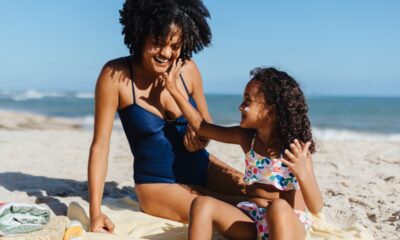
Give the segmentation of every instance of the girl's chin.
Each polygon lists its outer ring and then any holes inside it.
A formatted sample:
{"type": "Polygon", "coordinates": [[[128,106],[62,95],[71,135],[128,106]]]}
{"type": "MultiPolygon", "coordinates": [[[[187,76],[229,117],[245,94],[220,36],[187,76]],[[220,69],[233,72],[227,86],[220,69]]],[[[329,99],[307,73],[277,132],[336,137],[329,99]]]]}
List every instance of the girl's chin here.
{"type": "Polygon", "coordinates": [[[247,129],[251,129],[255,128],[251,126],[243,120],[242,119],[239,125],[241,128],[247,129]]]}

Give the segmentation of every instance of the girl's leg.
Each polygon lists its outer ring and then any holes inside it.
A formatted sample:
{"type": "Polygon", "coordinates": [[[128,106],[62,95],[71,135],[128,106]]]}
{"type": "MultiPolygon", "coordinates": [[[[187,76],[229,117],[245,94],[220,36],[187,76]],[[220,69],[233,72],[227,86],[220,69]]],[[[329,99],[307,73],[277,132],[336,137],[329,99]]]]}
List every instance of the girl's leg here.
{"type": "Polygon", "coordinates": [[[268,205],[266,212],[266,217],[268,226],[269,234],[269,239],[278,240],[283,240],[281,239],[290,240],[300,239],[304,240],[306,236],[306,232],[304,226],[301,222],[291,206],[283,199],[279,199],[275,200],[268,205]]]}
{"type": "Polygon", "coordinates": [[[189,240],[206,239],[211,239],[213,226],[215,226],[218,232],[230,239],[256,239],[256,228],[254,222],[238,208],[224,202],[211,197],[201,196],[195,199],[192,204],[190,214],[190,218],[188,238],[189,240]]]}

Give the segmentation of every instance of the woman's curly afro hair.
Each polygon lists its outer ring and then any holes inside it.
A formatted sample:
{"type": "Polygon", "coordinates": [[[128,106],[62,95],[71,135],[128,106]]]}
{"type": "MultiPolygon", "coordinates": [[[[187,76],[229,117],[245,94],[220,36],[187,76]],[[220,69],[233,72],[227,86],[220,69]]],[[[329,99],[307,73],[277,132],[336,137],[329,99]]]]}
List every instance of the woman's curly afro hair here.
{"type": "Polygon", "coordinates": [[[157,39],[165,39],[168,35],[172,24],[178,25],[182,32],[182,48],[180,57],[186,59],[191,58],[193,52],[197,53],[210,44],[211,38],[211,32],[207,20],[210,16],[209,12],[203,4],[201,0],[126,0],[120,13],[120,22],[123,27],[122,33],[124,36],[124,42],[135,59],[140,59],[142,55],[142,51],[145,40],[147,36],[153,36],[157,39]]]}
{"type": "Polygon", "coordinates": [[[298,83],[290,76],[286,72],[280,71],[274,68],[255,68],[250,73],[252,79],[249,81],[254,81],[260,83],[260,92],[264,93],[267,105],[273,106],[275,110],[276,122],[275,126],[282,145],[285,149],[289,149],[290,144],[296,139],[304,143],[309,141],[311,142],[310,149],[311,154],[315,152],[315,143],[312,138],[311,125],[307,115],[308,111],[308,107],[301,89],[300,88],[298,83]]]}

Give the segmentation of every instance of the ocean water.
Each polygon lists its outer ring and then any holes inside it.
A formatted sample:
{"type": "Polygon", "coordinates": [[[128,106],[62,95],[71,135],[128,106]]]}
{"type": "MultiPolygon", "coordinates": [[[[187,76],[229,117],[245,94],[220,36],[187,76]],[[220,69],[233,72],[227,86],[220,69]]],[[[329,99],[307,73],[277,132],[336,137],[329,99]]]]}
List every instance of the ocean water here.
{"type": "MultiPolygon", "coordinates": [[[[309,116],[311,121],[314,134],[320,138],[341,140],[346,139],[387,139],[400,140],[400,98],[366,97],[307,97],[307,102],[309,106],[309,116]]],[[[87,92],[43,92],[32,90],[16,92],[0,91],[0,109],[18,111],[37,113],[52,116],[71,118],[81,121],[83,126],[90,129],[93,124],[94,100],[93,93],[87,92]]],[[[206,95],[208,106],[215,123],[226,125],[232,125],[237,124],[240,120],[240,115],[238,107],[242,99],[241,95],[215,95],[206,95]]]]}

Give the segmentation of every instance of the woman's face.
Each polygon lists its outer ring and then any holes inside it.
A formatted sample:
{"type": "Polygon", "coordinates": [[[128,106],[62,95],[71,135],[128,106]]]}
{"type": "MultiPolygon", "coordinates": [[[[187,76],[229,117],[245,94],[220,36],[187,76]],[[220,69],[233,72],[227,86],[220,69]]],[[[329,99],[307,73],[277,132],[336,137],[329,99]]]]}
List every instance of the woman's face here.
{"type": "Polygon", "coordinates": [[[158,75],[166,72],[173,62],[180,56],[182,44],[182,32],[180,28],[175,25],[171,25],[170,32],[166,38],[167,39],[157,39],[153,36],[148,36],[145,41],[143,49],[142,60],[142,64],[147,70],[152,72],[158,75]]]}

